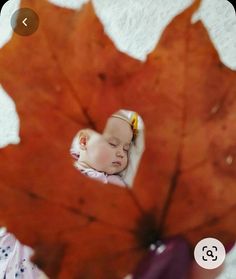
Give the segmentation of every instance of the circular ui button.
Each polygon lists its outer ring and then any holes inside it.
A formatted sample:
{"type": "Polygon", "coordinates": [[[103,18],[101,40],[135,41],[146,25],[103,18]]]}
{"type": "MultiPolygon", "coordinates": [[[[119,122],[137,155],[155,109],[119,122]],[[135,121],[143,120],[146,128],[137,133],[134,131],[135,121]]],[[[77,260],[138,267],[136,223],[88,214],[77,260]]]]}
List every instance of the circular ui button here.
{"type": "Polygon", "coordinates": [[[222,243],[218,240],[214,238],[206,238],[199,241],[194,250],[194,255],[195,259],[199,266],[206,269],[214,269],[218,267],[223,263],[225,259],[226,253],[225,249],[222,243]]]}
{"type": "Polygon", "coordinates": [[[34,33],[38,29],[39,23],[39,18],[37,14],[32,9],[26,8],[21,8],[14,12],[14,13],[11,18],[11,26],[15,33],[22,36],[28,36],[34,33]]]}

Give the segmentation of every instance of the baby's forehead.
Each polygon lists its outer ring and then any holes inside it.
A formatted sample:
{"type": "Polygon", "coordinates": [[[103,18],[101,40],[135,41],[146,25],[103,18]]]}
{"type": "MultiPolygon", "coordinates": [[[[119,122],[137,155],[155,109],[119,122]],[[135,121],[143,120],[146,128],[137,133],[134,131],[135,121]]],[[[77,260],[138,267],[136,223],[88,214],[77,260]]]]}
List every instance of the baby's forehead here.
{"type": "Polygon", "coordinates": [[[122,119],[117,117],[110,117],[108,120],[107,125],[108,123],[108,127],[110,123],[112,125],[125,126],[130,127],[130,123],[129,125],[128,121],[122,119]]]}
{"type": "Polygon", "coordinates": [[[133,134],[131,126],[128,122],[122,119],[117,118],[113,117],[110,117],[108,120],[107,124],[104,131],[105,134],[108,134],[116,136],[117,135],[123,138],[125,137],[127,141],[130,137],[130,141],[131,141],[133,134]]]}
{"type": "Polygon", "coordinates": [[[107,122],[106,129],[110,131],[117,131],[117,127],[118,128],[125,130],[126,129],[127,131],[131,131],[132,133],[132,130],[130,124],[126,121],[118,118],[112,117],[110,117],[107,122]]]}

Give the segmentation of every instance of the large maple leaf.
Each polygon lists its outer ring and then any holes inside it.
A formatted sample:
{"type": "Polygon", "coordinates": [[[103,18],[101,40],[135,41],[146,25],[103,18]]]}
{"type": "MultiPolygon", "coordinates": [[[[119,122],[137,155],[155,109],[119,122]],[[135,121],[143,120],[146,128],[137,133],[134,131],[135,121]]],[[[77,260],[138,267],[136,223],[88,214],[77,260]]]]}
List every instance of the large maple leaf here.
{"type": "Polygon", "coordinates": [[[28,37],[13,36],[10,42],[0,50],[0,83],[14,100],[21,121],[20,144],[2,149],[0,153],[0,221],[24,243],[33,247],[36,252],[36,262],[53,278],[121,278],[133,269],[146,252],[149,245],[160,238],[181,234],[193,243],[206,236],[214,236],[225,243],[236,238],[236,228],[233,222],[236,217],[236,133],[235,129],[236,111],[236,74],[221,63],[217,54],[202,23],[191,24],[191,16],[199,4],[199,0],[173,20],[163,34],[158,46],[148,57],[147,61],[142,63],[118,51],[105,33],[101,24],[95,14],[91,3],[85,5],[81,11],[73,11],[54,6],[46,1],[23,0],[21,5],[33,8],[40,17],[40,27],[36,33],[28,37]],[[112,185],[105,185],[85,177],[73,168],[69,150],[73,136],[80,128],[89,127],[101,132],[110,114],[122,108],[137,111],[145,122],[145,151],[132,189],[125,189],[112,185]]]}

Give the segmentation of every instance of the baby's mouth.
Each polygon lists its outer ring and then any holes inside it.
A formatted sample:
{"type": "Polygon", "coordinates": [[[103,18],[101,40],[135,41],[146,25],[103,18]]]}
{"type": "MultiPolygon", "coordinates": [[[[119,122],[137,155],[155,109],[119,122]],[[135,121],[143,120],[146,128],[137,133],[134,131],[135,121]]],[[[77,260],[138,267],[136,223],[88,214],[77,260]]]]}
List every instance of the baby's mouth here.
{"type": "Polygon", "coordinates": [[[117,166],[121,166],[121,162],[117,161],[113,162],[112,161],[112,165],[117,166]]]}

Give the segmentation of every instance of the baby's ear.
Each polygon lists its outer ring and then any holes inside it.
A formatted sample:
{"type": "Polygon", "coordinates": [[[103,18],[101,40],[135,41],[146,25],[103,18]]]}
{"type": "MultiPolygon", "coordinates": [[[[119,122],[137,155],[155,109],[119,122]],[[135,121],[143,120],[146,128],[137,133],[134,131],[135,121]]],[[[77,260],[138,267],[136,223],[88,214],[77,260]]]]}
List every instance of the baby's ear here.
{"type": "Polygon", "coordinates": [[[89,131],[85,129],[83,130],[81,130],[78,134],[79,145],[81,150],[85,150],[87,149],[87,145],[89,138],[89,131]]]}

